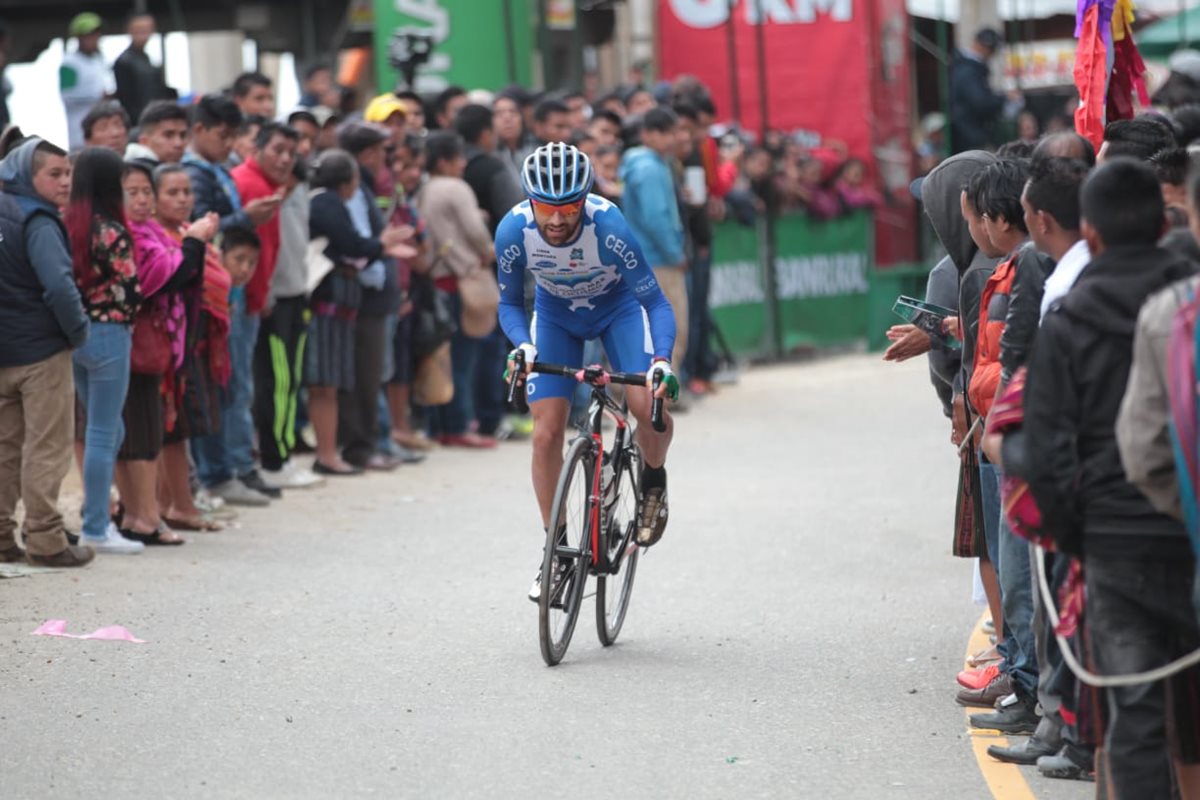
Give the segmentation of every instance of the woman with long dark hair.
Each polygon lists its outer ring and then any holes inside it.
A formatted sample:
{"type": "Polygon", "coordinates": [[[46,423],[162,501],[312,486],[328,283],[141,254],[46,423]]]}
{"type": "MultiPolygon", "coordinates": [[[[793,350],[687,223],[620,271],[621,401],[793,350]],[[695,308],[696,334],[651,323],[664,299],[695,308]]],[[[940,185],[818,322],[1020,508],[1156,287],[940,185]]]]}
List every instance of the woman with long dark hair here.
{"type": "Polygon", "coordinates": [[[92,327],[86,343],[73,354],[76,391],[87,416],[82,467],[84,488],[81,540],[100,553],[139,553],[144,547],[123,537],[109,519],[109,497],[117,451],[124,436],[122,413],[130,378],[131,331],[134,318],[142,303],[132,240],[126,225],[122,187],[123,161],[117,154],[105,148],[85,148],[75,160],[70,198],[64,219],[70,241],[74,274],[92,327]]]}
{"type": "Polygon", "coordinates": [[[166,527],[161,517],[158,494],[158,459],[163,450],[165,434],[177,428],[176,385],[184,359],[187,318],[183,293],[196,285],[204,269],[205,243],[213,237],[219,223],[217,216],[210,213],[188,226],[182,246],[169,235],[154,217],[156,199],[153,166],[148,162],[135,160],[126,162],[123,180],[125,211],[133,241],[140,287],[146,300],[136,319],[133,338],[137,349],[131,361],[130,388],[125,401],[124,418],[127,435],[118,455],[116,478],[124,505],[119,526],[122,537],[148,545],[181,545],[185,540],[166,527]]]}

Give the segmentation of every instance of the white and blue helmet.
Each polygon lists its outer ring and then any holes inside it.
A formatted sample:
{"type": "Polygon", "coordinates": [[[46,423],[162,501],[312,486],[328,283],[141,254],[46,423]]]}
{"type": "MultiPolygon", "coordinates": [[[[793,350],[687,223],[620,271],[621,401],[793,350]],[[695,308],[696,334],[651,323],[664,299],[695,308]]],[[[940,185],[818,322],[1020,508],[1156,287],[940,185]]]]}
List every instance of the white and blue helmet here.
{"type": "Polygon", "coordinates": [[[587,155],[571,145],[559,142],[542,145],[525,159],[521,172],[522,184],[525,192],[533,200],[549,204],[564,204],[576,202],[586,197],[592,187],[594,180],[591,163],[587,155]]]}

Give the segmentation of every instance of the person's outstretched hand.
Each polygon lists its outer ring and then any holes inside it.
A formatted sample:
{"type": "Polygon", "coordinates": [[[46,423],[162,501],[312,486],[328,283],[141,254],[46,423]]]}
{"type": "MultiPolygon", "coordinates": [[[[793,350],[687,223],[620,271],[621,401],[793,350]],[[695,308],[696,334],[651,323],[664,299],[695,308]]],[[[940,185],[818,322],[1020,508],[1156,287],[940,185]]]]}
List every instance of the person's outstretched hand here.
{"type": "Polygon", "coordinates": [[[930,338],[926,332],[913,325],[906,324],[893,326],[887,332],[887,338],[893,343],[885,352],[884,361],[902,362],[930,351],[932,346],[930,338]]]}

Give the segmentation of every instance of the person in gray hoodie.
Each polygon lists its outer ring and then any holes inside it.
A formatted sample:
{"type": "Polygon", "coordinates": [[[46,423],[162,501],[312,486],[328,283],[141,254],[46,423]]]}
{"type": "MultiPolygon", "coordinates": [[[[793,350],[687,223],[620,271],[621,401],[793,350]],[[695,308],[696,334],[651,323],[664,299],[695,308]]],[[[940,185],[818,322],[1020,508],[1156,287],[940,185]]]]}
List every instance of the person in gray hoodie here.
{"type": "MultiPolygon", "coordinates": [[[[914,326],[895,326],[888,334],[894,343],[885,354],[886,360],[901,361],[923,353],[929,354],[931,376],[944,410],[953,420],[952,442],[959,445],[967,429],[963,396],[970,379],[983,288],[1000,260],[983,253],[975,242],[961,206],[963,189],[971,178],[997,160],[992,154],[982,151],[968,151],[949,158],[912,186],[912,191],[921,198],[926,214],[947,254],[932,270],[927,284],[926,301],[959,310],[959,318],[967,323],[959,325],[962,350],[934,349],[928,336],[914,326]]],[[[994,566],[986,549],[980,555],[980,573],[997,630],[1002,630],[1001,597],[994,566]]],[[[998,483],[985,480],[990,474],[967,475],[977,487],[981,482],[992,508],[984,508],[985,519],[999,523],[998,483]]],[[[996,695],[1006,687],[1002,684],[960,693],[959,701],[981,702],[984,695],[996,695]],[[966,697],[970,693],[979,694],[978,698],[966,697]]],[[[975,654],[981,661],[990,661],[991,653],[975,654]]]]}
{"type": "Polygon", "coordinates": [[[0,164],[0,242],[0,354],[0,563],[26,559],[37,565],[61,567],[81,566],[93,560],[91,547],[69,545],[57,507],[59,490],[72,462],[74,393],[71,351],[84,343],[90,326],[73,275],[67,234],[57,211],[69,198],[71,169],[64,150],[32,136],[16,146],[0,164]],[[16,543],[16,500],[23,499],[26,513],[23,535],[27,552],[16,543]]]}

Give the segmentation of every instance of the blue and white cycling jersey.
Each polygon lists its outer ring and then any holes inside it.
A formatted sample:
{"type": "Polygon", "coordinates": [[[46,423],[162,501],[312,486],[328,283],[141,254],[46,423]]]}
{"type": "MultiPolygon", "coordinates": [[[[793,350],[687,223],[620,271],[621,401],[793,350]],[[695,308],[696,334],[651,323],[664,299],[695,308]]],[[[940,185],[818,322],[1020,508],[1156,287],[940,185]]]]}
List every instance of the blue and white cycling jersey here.
{"type": "MultiPolygon", "coordinates": [[[[534,343],[524,305],[524,273],[528,269],[536,280],[535,309],[537,319],[582,340],[600,338],[616,320],[645,309],[654,356],[670,360],[676,332],[673,310],[621,211],[606,199],[589,194],[583,210],[581,228],[574,241],[557,248],[545,242],[538,229],[528,200],[514,207],[498,226],[495,243],[501,298],[498,318],[507,337],[515,344],[534,343]]],[[[544,359],[548,357],[541,341],[536,343],[544,359]]]]}

